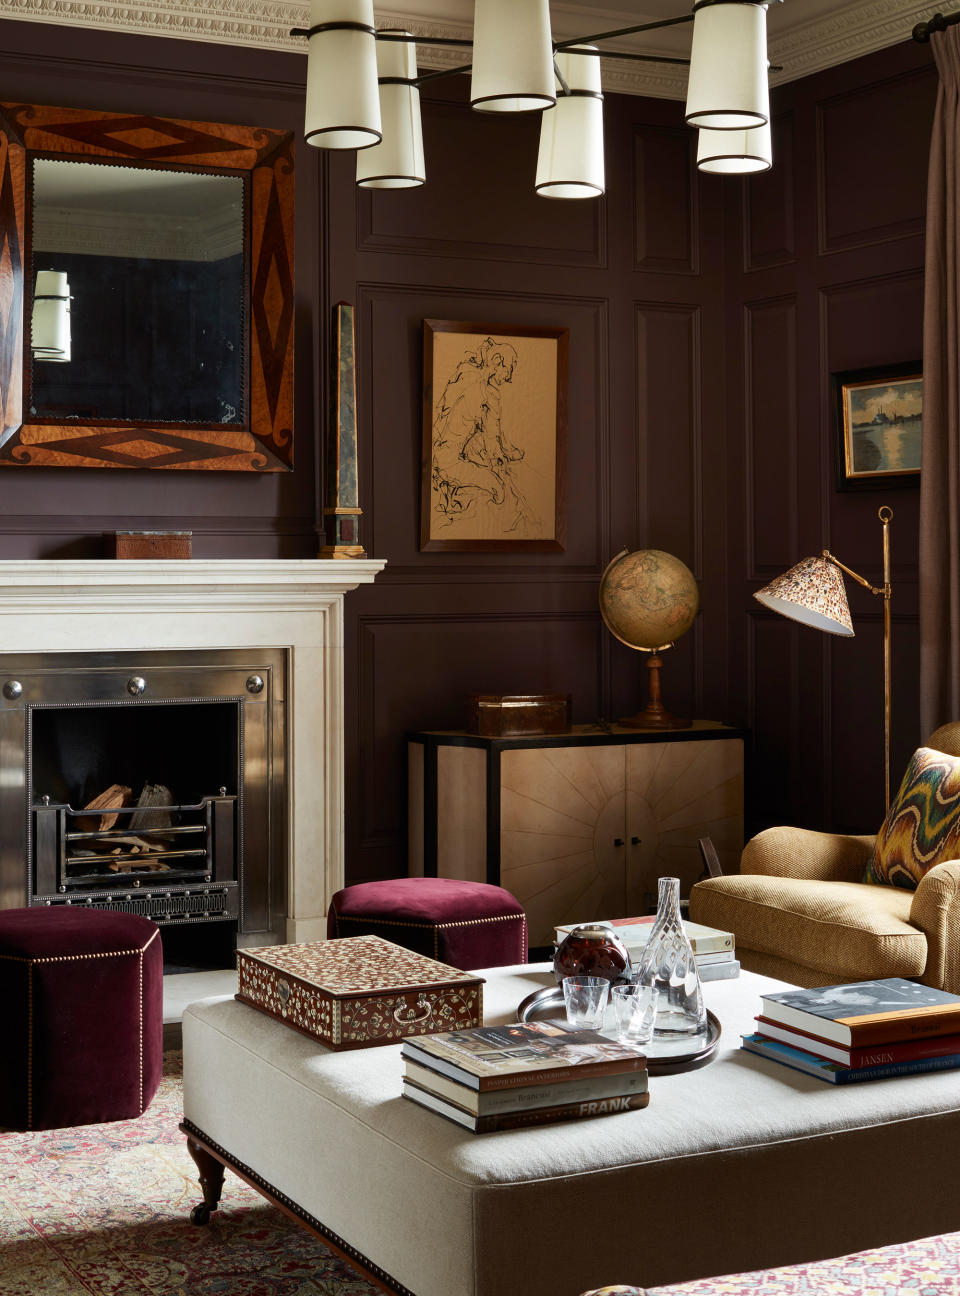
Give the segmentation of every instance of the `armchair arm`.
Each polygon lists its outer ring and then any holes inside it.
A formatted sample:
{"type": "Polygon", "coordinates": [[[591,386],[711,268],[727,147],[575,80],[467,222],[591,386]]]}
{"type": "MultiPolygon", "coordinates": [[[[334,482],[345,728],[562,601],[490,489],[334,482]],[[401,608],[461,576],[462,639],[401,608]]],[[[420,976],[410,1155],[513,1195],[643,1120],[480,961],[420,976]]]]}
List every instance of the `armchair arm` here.
{"type": "Polygon", "coordinates": [[[909,921],[924,932],[927,938],[928,951],[926,967],[922,979],[923,983],[953,993],[960,993],[960,860],[951,860],[931,868],[920,881],[913,898],[909,921]]]}
{"type": "Polygon", "coordinates": [[[774,827],[761,832],[747,843],[741,857],[741,873],[830,881],[860,881],[875,846],[876,836],[851,836],[818,832],[794,827],[774,827]]]}

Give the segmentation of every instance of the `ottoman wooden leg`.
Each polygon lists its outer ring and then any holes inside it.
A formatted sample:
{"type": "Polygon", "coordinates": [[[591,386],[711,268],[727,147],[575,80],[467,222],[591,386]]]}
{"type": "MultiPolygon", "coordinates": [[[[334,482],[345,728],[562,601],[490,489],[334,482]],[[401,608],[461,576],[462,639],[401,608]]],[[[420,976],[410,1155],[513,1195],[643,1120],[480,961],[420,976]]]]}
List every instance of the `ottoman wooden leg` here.
{"type": "Polygon", "coordinates": [[[193,1208],[190,1215],[191,1222],[199,1226],[207,1224],[211,1215],[218,1207],[224,1181],[225,1167],[216,1157],[198,1142],[188,1135],[187,1140],[188,1150],[199,1171],[199,1180],[203,1193],[204,1200],[193,1208]]]}

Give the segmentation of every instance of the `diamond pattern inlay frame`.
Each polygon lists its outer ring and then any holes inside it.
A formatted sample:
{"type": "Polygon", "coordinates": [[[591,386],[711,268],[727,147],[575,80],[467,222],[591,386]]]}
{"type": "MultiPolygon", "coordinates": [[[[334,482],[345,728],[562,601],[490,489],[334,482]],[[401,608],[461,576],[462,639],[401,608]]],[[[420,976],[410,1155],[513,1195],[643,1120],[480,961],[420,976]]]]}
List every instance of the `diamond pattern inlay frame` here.
{"type": "Polygon", "coordinates": [[[0,406],[4,422],[0,438],[0,465],[262,471],[284,471],[293,468],[294,279],[293,274],[294,206],[293,134],[270,129],[0,102],[0,406]],[[90,424],[33,422],[24,412],[25,265],[27,261],[28,160],[33,153],[80,159],[111,158],[131,166],[151,165],[241,175],[247,185],[245,243],[246,421],[235,425],[105,420],[90,424]]]}

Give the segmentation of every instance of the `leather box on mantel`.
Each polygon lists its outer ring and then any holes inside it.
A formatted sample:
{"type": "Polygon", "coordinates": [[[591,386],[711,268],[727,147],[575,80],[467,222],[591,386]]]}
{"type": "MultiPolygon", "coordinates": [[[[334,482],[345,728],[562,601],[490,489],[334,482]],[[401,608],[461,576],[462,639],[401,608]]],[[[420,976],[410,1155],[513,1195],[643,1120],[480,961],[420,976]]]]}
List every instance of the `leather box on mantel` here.
{"type": "Polygon", "coordinates": [[[539,695],[503,695],[481,694],[468,696],[466,729],[469,733],[486,737],[517,737],[569,732],[570,694],[551,693],[539,695]]]}
{"type": "Polygon", "coordinates": [[[397,1042],[406,1037],[482,1025],[482,978],[415,953],[377,936],[361,936],[299,944],[237,950],[239,989],[235,998],[272,1016],[337,1051],[397,1042]]]}

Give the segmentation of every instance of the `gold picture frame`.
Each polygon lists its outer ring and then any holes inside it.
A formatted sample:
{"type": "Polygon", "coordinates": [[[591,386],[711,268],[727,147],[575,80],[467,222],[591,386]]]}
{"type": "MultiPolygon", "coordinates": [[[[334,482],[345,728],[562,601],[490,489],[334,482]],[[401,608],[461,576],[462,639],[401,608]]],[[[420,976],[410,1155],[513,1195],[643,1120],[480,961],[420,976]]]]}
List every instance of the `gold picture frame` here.
{"type": "Polygon", "coordinates": [[[426,319],[424,325],[423,435],[421,473],[421,551],[536,552],[563,551],[565,544],[565,488],[569,330],[564,327],[525,326],[426,319]]]}
{"type": "Polygon", "coordinates": [[[837,428],[837,487],[841,490],[857,490],[917,485],[921,469],[921,442],[923,379],[920,362],[842,372],[833,375],[837,428]]]}

